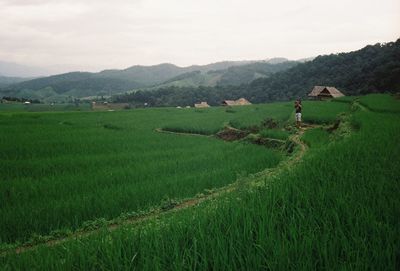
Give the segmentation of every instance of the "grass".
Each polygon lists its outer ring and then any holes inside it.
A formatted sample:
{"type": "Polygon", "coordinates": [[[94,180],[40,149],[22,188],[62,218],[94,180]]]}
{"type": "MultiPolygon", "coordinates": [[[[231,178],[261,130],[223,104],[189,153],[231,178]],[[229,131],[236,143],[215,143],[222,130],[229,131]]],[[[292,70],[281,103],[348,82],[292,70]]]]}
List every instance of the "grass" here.
{"type": "Polygon", "coordinates": [[[392,96],[385,94],[372,94],[370,95],[364,96],[359,99],[359,102],[364,106],[373,111],[378,112],[390,112],[399,113],[400,111],[400,107],[398,99],[397,99],[392,96]]]}
{"type": "Polygon", "coordinates": [[[258,188],[244,188],[220,199],[206,202],[195,208],[173,214],[158,220],[154,220],[137,227],[127,226],[110,233],[106,231],[90,237],[71,241],[53,248],[43,248],[20,255],[10,255],[0,259],[3,269],[71,270],[75,269],[94,270],[249,270],[313,270],[317,269],[342,270],[397,270],[400,245],[400,224],[398,208],[400,204],[400,186],[398,177],[400,173],[400,144],[398,135],[400,131],[400,116],[395,114],[385,114],[357,111],[354,116],[361,125],[359,131],[344,139],[334,142],[325,148],[317,149],[295,168],[288,169],[271,179],[265,179],[266,186],[258,188]]]}
{"type": "Polygon", "coordinates": [[[167,121],[162,127],[164,129],[170,131],[177,132],[194,133],[208,135],[215,134],[225,126],[230,125],[236,128],[243,129],[247,129],[251,127],[258,126],[266,119],[273,119],[281,123],[287,121],[293,109],[290,103],[277,103],[275,104],[266,104],[238,107],[216,107],[204,109],[169,109],[174,111],[179,115],[179,119],[171,120],[167,121]]]}
{"type": "Polygon", "coordinates": [[[359,98],[359,96],[341,96],[343,97],[336,98],[331,100],[331,102],[336,102],[347,103],[351,103],[355,101],[355,100],[359,98]]]}
{"type": "Polygon", "coordinates": [[[91,108],[89,103],[79,104],[80,105],[70,104],[53,104],[55,105],[47,104],[32,104],[26,105],[19,103],[3,103],[5,104],[0,104],[0,112],[11,112],[9,111],[18,112],[43,112],[66,111],[89,111],[91,108]]]}
{"type": "MultiPolygon", "coordinates": [[[[287,122],[291,123],[294,118],[293,111],[294,113],[293,103],[275,103],[238,107],[216,107],[205,109],[169,109],[175,111],[179,118],[174,120],[168,120],[162,127],[163,129],[174,132],[193,133],[207,135],[215,134],[225,126],[229,125],[235,128],[246,130],[261,130],[266,128],[262,125],[264,121],[270,119],[277,122],[278,126],[281,127],[287,122]]],[[[303,102],[303,115],[304,121],[309,123],[326,124],[334,122],[339,114],[346,111],[351,107],[347,103],[323,102],[319,101],[307,102],[303,102]]]]}
{"type": "MultiPolygon", "coordinates": [[[[133,226],[127,225],[111,232],[104,230],[88,237],[74,239],[53,247],[42,247],[19,255],[11,254],[0,257],[0,269],[5,270],[247,270],[398,270],[398,253],[400,249],[400,224],[398,207],[400,203],[400,137],[400,115],[396,113],[379,113],[366,110],[351,111],[351,123],[357,123],[357,130],[345,137],[331,136],[323,129],[312,129],[305,132],[303,139],[312,149],[298,165],[271,176],[259,179],[265,186],[253,187],[243,180],[241,189],[216,199],[207,201],[195,207],[177,212],[133,226]],[[329,138],[340,138],[327,145],[329,138]]],[[[124,198],[123,192],[134,191],[144,178],[151,176],[149,192],[140,200],[146,200],[155,193],[162,198],[160,191],[176,191],[164,183],[167,176],[177,176],[176,190],[181,197],[186,189],[194,193],[199,190],[199,182],[180,178],[187,176],[204,176],[203,183],[213,176],[223,177],[232,171],[240,175],[240,161],[247,172],[254,163],[240,160],[261,159],[271,159],[277,153],[257,155],[257,151],[261,149],[251,145],[231,144],[211,138],[155,134],[153,128],[169,122],[178,124],[183,112],[175,109],[153,109],[123,112],[0,114],[0,127],[8,127],[0,134],[1,160],[17,163],[1,167],[1,174],[10,174],[11,178],[0,182],[1,202],[8,204],[6,189],[13,188],[10,208],[23,202],[21,209],[15,209],[14,215],[31,212],[42,207],[34,205],[45,197],[49,209],[35,214],[42,220],[71,194],[78,193],[78,201],[89,196],[89,201],[82,201],[71,209],[65,208],[55,209],[65,213],[52,219],[60,219],[64,216],[80,214],[82,208],[89,214],[96,212],[90,196],[97,185],[104,185],[106,193],[100,195],[99,202],[106,200],[105,206],[113,206],[122,196],[124,204],[135,200],[134,196],[124,198]],[[99,170],[103,167],[108,170],[99,172],[95,183],[90,176],[60,180],[52,172],[64,175],[89,169],[99,170]],[[140,172],[142,165],[152,165],[156,160],[158,164],[140,172]],[[227,168],[226,172],[216,176],[214,171],[227,168]],[[111,124],[122,129],[105,128],[104,124],[111,124]],[[140,171],[136,180],[131,166],[140,171]],[[150,145],[157,151],[148,155],[150,145]],[[243,147],[253,146],[255,153],[243,147]],[[77,190],[67,190],[72,183],[77,190]],[[42,176],[54,177],[51,182],[42,176]],[[174,171],[182,162],[185,166],[174,171]],[[60,197],[53,201],[49,195],[60,197]],[[59,154],[68,150],[69,155],[59,154]],[[135,185],[127,186],[134,179],[135,185]],[[45,155],[49,162],[41,160],[45,155]],[[188,174],[179,175],[182,170],[188,174]],[[21,180],[38,177],[29,181],[21,180]]],[[[335,120],[341,107],[346,112],[350,106],[345,103],[323,102],[305,102],[304,113],[323,123],[335,120]]],[[[207,119],[207,113],[186,112],[197,114],[207,119]]],[[[1,223],[8,223],[9,215],[1,223]]]]}
{"type": "Polygon", "coordinates": [[[320,148],[328,144],[330,140],[329,135],[329,134],[325,129],[321,128],[314,128],[316,129],[311,129],[306,131],[302,137],[302,140],[310,147],[315,148],[313,147],[320,148]]]}
{"type": "MultiPolygon", "coordinates": [[[[28,240],[33,234],[46,234],[56,230],[75,229],[82,226],[85,221],[103,218],[108,220],[117,217],[122,213],[135,211],[146,210],[161,203],[163,198],[180,199],[193,196],[205,190],[223,186],[236,180],[237,175],[254,173],[276,165],[282,158],[281,153],[253,145],[227,142],[211,138],[180,136],[158,133],[153,130],[168,121],[180,121],[182,116],[181,111],[174,109],[145,109],[141,110],[116,112],[22,113],[10,113],[0,114],[0,161],[0,218],[0,243],[7,243],[28,240]]],[[[207,116],[208,113],[199,113],[191,111],[191,116],[207,116]]]]}
{"type": "Polygon", "coordinates": [[[350,107],[348,103],[342,103],[327,101],[303,101],[302,117],[304,122],[316,124],[326,124],[334,122],[337,117],[340,113],[348,111],[350,107]]]}
{"type": "Polygon", "coordinates": [[[287,122],[290,116],[293,111],[293,107],[291,103],[270,103],[266,104],[242,107],[235,107],[236,113],[230,115],[234,115],[234,117],[230,119],[229,123],[232,126],[239,129],[247,129],[253,126],[259,126],[264,120],[268,119],[272,119],[282,123],[287,122]]]}
{"type": "Polygon", "coordinates": [[[259,132],[259,133],[262,137],[266,138],[270,138],[283,140],[287,140],[290,134],[290,133],[284,130],[274,129],[264,129],[259,132]]]}

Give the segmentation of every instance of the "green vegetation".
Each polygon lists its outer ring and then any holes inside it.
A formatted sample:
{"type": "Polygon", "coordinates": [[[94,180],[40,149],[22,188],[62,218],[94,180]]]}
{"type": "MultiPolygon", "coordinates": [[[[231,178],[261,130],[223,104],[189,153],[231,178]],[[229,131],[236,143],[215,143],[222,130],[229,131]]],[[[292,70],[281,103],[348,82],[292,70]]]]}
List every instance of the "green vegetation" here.
{"type": "MultiPolygon", "coordinates": [[[[234,181],[238,174],[254,173],[275,165],[282,159],[280,153],[253,145],[227,142],[213,138],[180,136],[158,133],[154,131],[165,123],[196,123],[206,129],[222,129],[226,116],[234,116],[241,113],[229,114],[221,107],[208,110],[182,109],[171,108],[113,112],[7,113],[0,114],[0,124],[2,132],[0,136],[0,180],[0,196],[3,203],[0,207],[0,238],[1,242],[25,241],[34,234],[46,234],[55,230],[81,227],[85,221],[101,218],[111,219],[123,213],[148,209],[161,203],[163,198],[180,199],[191,197],[208,189],[220,187],[234,181]]],[[[254,107],[247,107],[237,111],[251,111],[254,107]]],[[[259,112],[274,112],[267,109],[259,112]]],[[[278,104],[271,108],[279,108],[278,104]]]]}
{"type": "Polygon", "coordinates": [[[338,116],[341,112],[345,112],[349,109],[349,105],[345,103],[339,103],[328,101],[304,101],[303,104],[303,108],[302,113],[304,122],[319,124],[323,124],[332,123],[338,116]]]}
{"type": "Polygon", "coordinates": [[[0,96],[7,96],[40,99],[46,101],[66,101],[72,98],[107,96],[134,90],[139,88],[147,90],[174,86],[183,87],[214,86],[220,84],[238,85],[250,82],[255,78],[268,76],[275,72],[281,71],[294,66],[298,62],[286,62],[274,64],[268,63],[253,63],[243,62],[227,61],[201,66],[180,67],[167,63],[151,66],[135,66],[122,70],[105,70],[99,73],[79,72],[74,72],[62,74],[30,80],[21,80],[17,78],[4,78],[0,77],[0,96]]]}
{"type": "Polygon", "coordinates": [[[258,78],[266,78],[277,72],[286,70],[298,64],[297,62],[291,61],[284,61],[280,63],[273,64],[266,62],[257,62],[243,65],[233,66],[223,70],[210,70],[202,72],[199,70],[182,74],[170,79],[165,82],[150,89],[154,89],[172,87],[188,87],[211,86],[238,86],[242,84],[247,84],[258,78]]]}
{"type": "Polygon", "coordinates": [[[315,148],[320,148],[327,145],[330,141],[329,134],[325,129],[321,128],[314,128],[316,129],[311,129],[305,132],[306,133],[302,136],[302,140],[310,147],[315,148]]]}
{"type": "Polygon", "coordinates": [[[345,96],[337,98],[336,98],[330,101],[335,102],[350,103],[354,102],[359,96],[345,96]]]}
{"type": "MultiPolygon", "coordinates": [[[[395,93],[400,91],[400,62],[398,57],[400,50],[400,40],[390,43],[370,45],[353,52],[318,56],[312,61],[302,63],[287,61],[278,63],[258,62],[222,62],[201,66],[180,67],[170,64],[163,64],[152,66],[135,66],[122,70],[106,70],[98,73],[74,72],[30,80],[12,84],[6,83],[0,90],[0,96],[21,97],[46,101],[69,101],[74,98],[105,96],[115,95],[112,99],[122,102],[129,102],[139,106],[147,103],[152,106],[178,106],[191,105],[196,102],[205,101],[212,105],[218,105],[223,100],[244,97],[254,103],[289,100],[299,97],[306,97],[314,85],[329,85],[337,87],[347,95],[361,95],[369,93],[389,92],[395,93]]],[[[349,101],[345,98],[337,101],[349,101]]]]}
{"type": "Polygon", "coordinates": [[[89,237],[74,239],[54,247],[43,247],[17,255],[10,254],[0,258],[0,265],[5,269],[71,270],[75,269],[94,270],[208,270],[212,269],[219,270],[313,270],[317,269],[342,270],[397,270],[400,245],[400,221],[398,217],[399,196],[400,154],[400,114],[378,113],[360,109],[352,114],[352,119],[361,124],[358,131],[345,138],[340,138],[323,148],[313,144],[324,131],[316,129],[305,132],[314,151],[294,167],[285,169],[272,176],[258,177],[258,181],[265,185],[256,187],[243,183],[243,188],[216,199],[204,202],[196,207],[184,210],[134,226],[128,225],[111,232],[105,230],[89,237]]]}
{"type": "Polygon", "coordinates": [[[364,96],[359,99],[359,102],[364,106],[373,111],[380,112],[390,112],[399,113],[400,111],[399,98],[397,97],[387,95],[383,94],[371,94],[373,95],[364,96]]]}
{"type": "Polygon", "coordinates": [[[276,121],[276,123],[282,123],[287,121],[293,111],[291,103],[272,103],[270,104],[263,104],[247,106],[229,107],[214,107],[203,109],[169,109],[172,110],[176,110],[175,114],[180,117],[173,120],[168,120],[162,127],[164,130],[176,132],[194,133],[208,135],[214,134],[225,127],[224,126],[229,125],[239,129],[246,129],[261,126],[266,119],[271,119],[276,121]]]}
{"type": "Polygon", "coordinates": [[[264,129],[259,132],[262,137],[269,138],[284,140],[287,140],[290,134],[290,133],[284,130],[274,129],[264,129]]]}
{"type": "Polygon", "coordinates": [[[88,103],[74,104],[52,104],[54,105],[48,104],[31,104],[27,105],[20,103],[3,103],[5,104],[0,104],[0,112],[32,112],[65,111],[87,111],[91,110],[90,104],[88,103]]]}
{"type": "MultiPolygon", "coordinates": [[[[400,159],[400,114],[375,112],[359,105],[355,101],[350,112],[348,103],[324,102],[304,102],[304,114],[311,114],[311,120],[330,125],[306,130],[302,138],[312,149],[297,163],[279,164],[278,169],[255,175],[244,174],[275,166],[282,160],[282,155],[265,148],[236,142],[228,143],[210,137],[156,133],[153,129],[169,122],[185,127],[190,121],[208,123],[211,119],[216,121],[206,126],[209,130],[248,113],[272,108],[277,111],[262,119],[280,120],[276,129],[261,129],[259,133],[278,133],[290,114],[283,114],[286,107],[293,111],[292,103],[270,104],[236,108],[213,108],[202,110],[168,108],[115,112],[22,113],[0,113],[0,127],[6,127],[0,137],[1,160],[6,162],[0,169],[4,182],[0,182],[1,211],[2,240],[23,240],[27,229],[37,227],[33,233],[40,233],[45,225],[34,224],[44,221],[53,225],[56,230],[53,234],[63,236],[75,227],[66,222],[65,217],[88,229],[97,228],[107,224],[107,219],[135,210],[135,206],[152,206],[164,202],[166,208],[175,203],[169,199],[190,197],[206,189],[225,185],[238,178],[238,189],[205,201],[193,207],[173,212],[133,225],[125,225],[111,231],[106,228],[89,236],[81,236],[51,247],[43,246],[19,254],[9,253],[0,256],[0,270],[219,270],[320,270],[397,270],[400,245],[400,223],[397,206],[400,206],[400,159]],[[339,132],[347,125],[355,125],[356,129],[345,137],[339,132]],[[337,129],[328,129],[340,113],[340,109],[344,114],[337,129]],[[84,220],[83,215],[96,213],[97,221],[84,220]]],[[[392,108],[398,101],[381,97],[382,108],[392,108]]],[[[243,127],[251,127],[253,123],[244,123],[243,127]]],[[[360,101],[371,101],[361,96],[360,101]]]]}
{"type": "MultiPolygon", "coordinates": [[[[347,95],[361,95],[369,93],[386,92],[395,93],[400,91],[400,45],[400,39],[394,42],[366,46],[362,49],[352,52],[319,56],[312,61],[301,63],[289,69],[275,73],[265,78],[261,77],[249,83],[234,87],[230,87],[223,84],[215,87],[168,87],[152,91],[140,91],[115,97],[119,101],[136,103],[140,104],[146,102],[155,106],[172,106],[192,104],[199,101],[207,101],[210,105],[220,104],[221,100],[243,97],[254,103],[288,100],[306,96],[315,85],[328,85],[336,87],[347,95]]],[[[234,77],[241,78],[237,73],[229,77],[231,81],[234,77]]]]}
{"type": "Polygon", "coordinates": [[[231,110],[236,110],[235,116],[229,121],[230,125],[236,128],[243,129],[250,128],[256,126],[263,126],[267,123],[262,123],[271,119],[276,121],[277,124],[287,122],[290,116],[293,111],[293,107],[291,103],[270,103],[268,104],[250,106],[249,108],[243,107],[237,107],[231,110]]]}

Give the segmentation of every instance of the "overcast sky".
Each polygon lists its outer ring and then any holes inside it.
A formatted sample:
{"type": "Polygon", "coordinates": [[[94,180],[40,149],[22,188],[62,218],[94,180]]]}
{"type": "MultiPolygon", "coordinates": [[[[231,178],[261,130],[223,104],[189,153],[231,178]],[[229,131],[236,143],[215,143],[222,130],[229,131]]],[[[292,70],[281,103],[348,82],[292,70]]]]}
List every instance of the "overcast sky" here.
{"type": "Polygon", "coordinates": [[[204,64],[224,60],[251,60],[275,57],[285,57],[295,59],[331,53],[356,50],[366,45],[381,42],[393,41],[400,37],[400,0],[272,0],[97,0],[0,0],[0,60],[35,66],[58,66],[71,70],[98,70],[108,68],[123,68],[137,64],[148,65],[168,62],[183,66],[194,64],[204,64]]]}

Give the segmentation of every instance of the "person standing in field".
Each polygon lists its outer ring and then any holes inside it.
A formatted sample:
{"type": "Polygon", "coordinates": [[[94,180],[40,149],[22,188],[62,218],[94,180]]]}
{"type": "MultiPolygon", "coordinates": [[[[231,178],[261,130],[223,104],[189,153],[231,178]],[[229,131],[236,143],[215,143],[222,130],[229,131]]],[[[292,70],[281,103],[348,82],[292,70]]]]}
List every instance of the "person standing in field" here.
{"type": "Polygon", "coordinates": [[[301,127],[301,117],[302,107],[301,100],[299,99],[295,101],[295,113],[296,127],[299,128],[301,127]]]}

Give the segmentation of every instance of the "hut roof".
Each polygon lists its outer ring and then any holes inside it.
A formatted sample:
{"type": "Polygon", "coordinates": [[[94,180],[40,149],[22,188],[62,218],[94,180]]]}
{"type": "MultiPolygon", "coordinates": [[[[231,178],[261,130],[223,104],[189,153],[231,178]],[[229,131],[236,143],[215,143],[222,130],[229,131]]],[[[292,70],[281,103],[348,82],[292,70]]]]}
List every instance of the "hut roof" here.
{"type": "Polygon", "coordinates": [[[236,104],[234,100],[225,100],[224,99],[223,104],[230,105],[235,105],[236,104]]]}
{"type": "Polygon", "coordinates": [[[251,104],[248,100],[244,98],[241,98],[237,100],[224,100],[223,103],[225,105],[231,106],[240,105],[249,105],[251,104]]]}
{"type": "Polygon", "coordinates": [[[241,99],[236,100],[236,103],[240,105],[249,105],[251,104],[248,100],[244,98],[239,98],[241,99]]]}
{"type": "Polygon", "coordinates": [[[322,86],[314,86],[314,87],[310,93],[307,95],[310,97],[316,97],[321,95],[322,96],[327,96],[326,93],[334,98],[345,96],[343,93],[334,87],[322,86]]]}
{"type": "Polygon", "coordinates": [[[203,108],[210,107],[207,102],[201,102],[197,104],[195,104],[193,105],[197,108],[203,108]]]}

